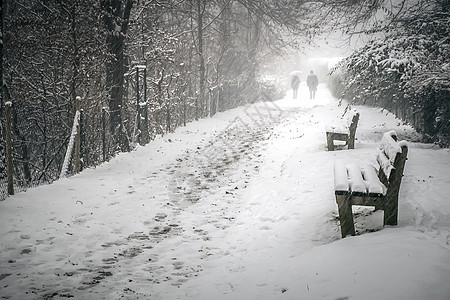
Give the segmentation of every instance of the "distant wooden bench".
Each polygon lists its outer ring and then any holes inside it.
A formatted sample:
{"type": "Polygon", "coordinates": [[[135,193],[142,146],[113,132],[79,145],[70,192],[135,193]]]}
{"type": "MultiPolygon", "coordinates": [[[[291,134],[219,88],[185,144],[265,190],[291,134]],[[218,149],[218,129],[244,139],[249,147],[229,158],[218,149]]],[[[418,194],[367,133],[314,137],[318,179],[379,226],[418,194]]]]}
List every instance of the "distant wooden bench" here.
{"type": "Polygon", "coordinates": [[[389,131],[383,135],[377,158],[377,162],[379,166],[379,171],[370,163],[360,164],[353,162],[347,164],[340,160],[336,161],[334,166],[335,194],[336,200],[338,207],[341,232],[343,238],[347,235],[355,235],[353,216],[352,209],[352,205],[369,206],[374,206],[376,210],[384,210],[384,225],[397,225],[398,213],[398,196],[405,163],[407,159],[408,148],[405,141],[397,142],[397,136],[395,131],[389,131]]]}
{"type": "Polygon", "coordinates": [[[334,141],[344,141],[346,146],[347,144],[349,149],[354,149],[354,146],[356,130],[359,119],[359,112],[354,112],[348,119],[348,124],[331,124],[326,126],[326,130],[327,146],[328,151],[335,151],[335,146],[334,141]]]}

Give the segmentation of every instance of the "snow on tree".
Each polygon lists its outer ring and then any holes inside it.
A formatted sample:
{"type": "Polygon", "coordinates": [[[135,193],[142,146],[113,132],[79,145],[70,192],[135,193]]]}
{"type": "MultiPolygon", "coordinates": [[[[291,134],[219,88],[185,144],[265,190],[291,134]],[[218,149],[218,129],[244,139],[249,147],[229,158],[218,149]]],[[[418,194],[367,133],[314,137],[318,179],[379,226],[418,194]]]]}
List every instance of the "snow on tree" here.
{"type": "Polygon", "coordinates": [[[392,26],[386,33],[385,37],[373,40],[340,63],[335,69],[339,69],[341,82],[344,86],[344,91],[340,96],[358,103],[383,107],[393,112],[399,117],[413,124],[417,129],[423,133],[426,140],[448,146],[450,142],[450,49],[450,14],[441,12],[426,13],[400,25],[392,26]]]}

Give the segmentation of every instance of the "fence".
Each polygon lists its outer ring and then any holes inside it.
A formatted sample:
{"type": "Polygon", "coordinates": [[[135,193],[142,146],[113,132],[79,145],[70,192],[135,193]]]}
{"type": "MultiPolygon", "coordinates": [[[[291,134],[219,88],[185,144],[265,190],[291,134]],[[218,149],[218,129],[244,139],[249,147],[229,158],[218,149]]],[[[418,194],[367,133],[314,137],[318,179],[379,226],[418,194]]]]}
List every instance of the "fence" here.
{"type": "MultiPolygon", "coordinates": [[[[88,150],[86,146],[86,121],[84,115],[84,111],[80,107],[81,98],[77,96],[75,116],[73,120],[71,133],[68,140],[67,147],[59,178],[63,178],[82,171],[85,165],[86,151],[88,150]]],[[[12,129],[12,102],[5,102],[5,128],[0,125],[0,133],[3,137],[5,143],[0,143],[0,201],[5,200],[8,196],[14,194],[14,188],[12,146],[12,139],[11,135],[12,129]]],[[[131,141],[135,144],[146,145],[150,140],[149,129],[148,107],[148,103],[140,103],[137,107],[134,128],[131,141]]],[[[108,137],[109,133],[109,113],[107,108],[103,107],[101,111],[101,132],[100,136],[101,142],[101,162],[107,161],[111,156],[111,142],[108,137]]],[[[23,190],[26,187],[18,187],[23,190]]]]}
{"type": "MultiPolygon", "coordinates": [[[[80,105],[80,99],[78,96],[75,106],[75,111],[70,134],[59,138],[60,143],[56,144],[55,153],[42,164],[42,173],[34,178],[32,182],[24,181],[21,177],[20,165],[29,162],[15,155],[18,159],[13,162],[11,137],[12,129],[11,118],[13,107],[12,103],[6,104],[4,126],[0,127],[4,143],[0,143],[0,202],[10,195],[14,194],[14,188],[19,191],[42,184],[44,182],[49,183],[59,178],[80,172],[83,168],[98,165],[108,160],[115,155],[117,142],[110,132],[110,114],[114,113],[105,107],[99,108],[85,106],[84,112],[80,105]],[[52,169],[48,171],[51,163],[52,169]],[[17,172],[14,176],[13,169],[17,172]]],[[[171,106],[157,106],[157,101],[148,102],[145,92],[146,88],[144,79],[143,88],[135,88],[137,101],[125,107],[120,107],[123,119],[121,127],[132,145],[145,145],[158,135],[172,131],[177,127],[185,125],[196,117],[193,98],[187,93],[182,93],[182,97],[173,99],[171,106]],[[142,95],[139,91],[143,91],[142,95]]],[[[236,102],[234,95],[238,92],[234,86],[218,86],[210,89],[206,99],[207,117],[219,112],[247,103],[236,102]]],[[[283,95],[259,88],[253,90],[253,97],[265,101],[280,99],[283,95]],[[254,92],[258,90],[258,96],[254,92]]],[[[143,71],[136,67],[136,76],[141,74],[145,75],[145,69],[141,67],[143,71]]],[[[16,136],[15,145],[22,142],[16,136]]]]}

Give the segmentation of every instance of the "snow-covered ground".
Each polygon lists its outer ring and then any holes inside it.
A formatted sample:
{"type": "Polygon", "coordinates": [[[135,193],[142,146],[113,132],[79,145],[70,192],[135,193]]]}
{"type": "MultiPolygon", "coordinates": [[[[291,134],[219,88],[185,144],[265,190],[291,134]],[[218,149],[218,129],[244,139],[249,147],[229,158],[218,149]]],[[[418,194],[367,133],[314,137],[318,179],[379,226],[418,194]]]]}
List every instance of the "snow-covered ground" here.
{"type": "Polygon", "coordinates": [[[320,86],[316,100],[306,99],[306,88],[303,84],[299,91],[300,99],[293,100],[289,92],[287,98],[271,103],[261,103],[221,113],[211,118],[193,122],[130,153],[121,154],[99,167],[87,170],[75,176],[10,197],[0,204],[0,299],[334,299],[450,299],[450,150],[415,142],[418,136],[411,128],[381,109],[354,107],[361,113],[355,150],[326,151],[324,126],[343,115],[345,105],[339,106],[324,86],[320,86]],[[333,188],[333,164],[336,159],[354,159],[375,161],[376,150],[384,131],[397,130],[399,138],[408,141],[409,152],[399,197],[399,226],[382,228],[382,211],[373,212],[368,208],[355,208],[358,236],[341,239],[333,188]]]}

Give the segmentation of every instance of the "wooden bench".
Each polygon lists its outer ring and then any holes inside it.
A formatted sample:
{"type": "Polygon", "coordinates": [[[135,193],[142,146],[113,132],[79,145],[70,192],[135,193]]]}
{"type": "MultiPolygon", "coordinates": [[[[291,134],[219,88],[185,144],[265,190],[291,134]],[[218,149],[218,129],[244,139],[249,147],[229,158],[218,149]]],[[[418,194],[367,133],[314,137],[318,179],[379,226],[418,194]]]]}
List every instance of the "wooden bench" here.
{"type": "Polygon", "coordinates": [[[355,235],[353,216],[352,209],[352,205],[367,206],[373,206],[377,210],[384,210],[384,220],[383,225],[397,225],[398,213],[398,196],[405,163],[407,159],[408,148],[405,141],[397,142],[397,136],[395,131],[389,131],[384,134],[379,149],[376,160],[379,166],[378,170],[370,163],[365,163],[361,164],[353,162],[349,163],[345,163],[341,160],[336,161],[334,167],[335,195],[338,208],[341,232],[343,238],[347,235],[355,235]]]}
{"type": "Polygon", "coordinates": [[[347,144],[349,149],[354,149],[354,146],[356,130],[359,119],[359,113],[354,111],[349,117],[348,120],[348,124],[331,124],[326,126],[326,130],[327,146],[328,151],[335,151],[335,146],[334,141],[344,141],[346,146],[347,144]]]}

